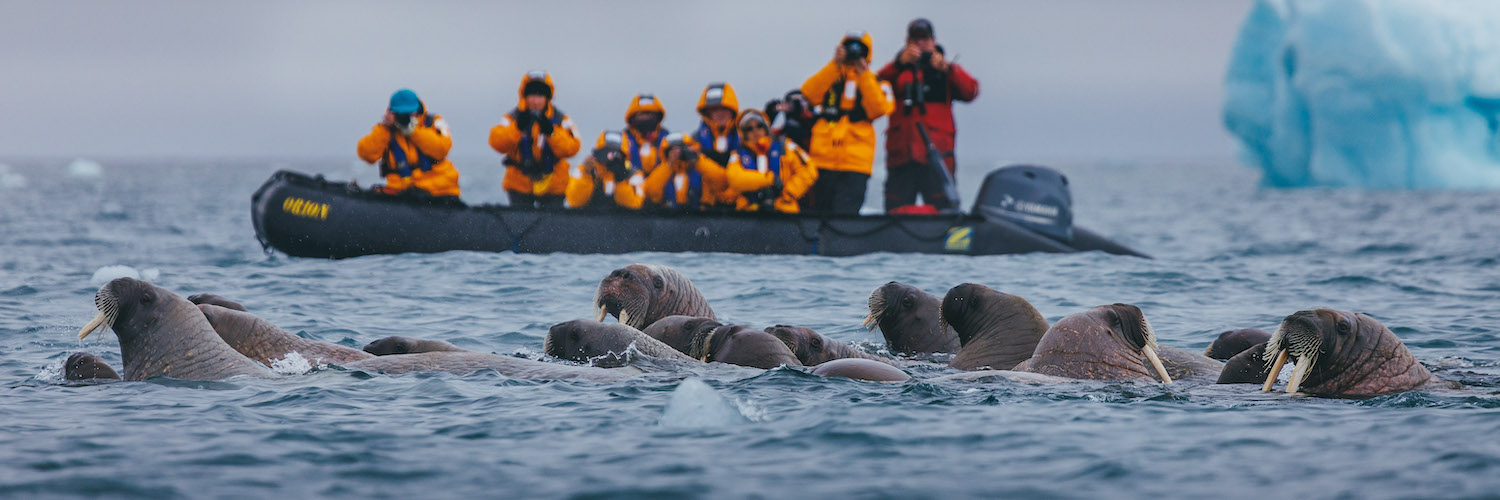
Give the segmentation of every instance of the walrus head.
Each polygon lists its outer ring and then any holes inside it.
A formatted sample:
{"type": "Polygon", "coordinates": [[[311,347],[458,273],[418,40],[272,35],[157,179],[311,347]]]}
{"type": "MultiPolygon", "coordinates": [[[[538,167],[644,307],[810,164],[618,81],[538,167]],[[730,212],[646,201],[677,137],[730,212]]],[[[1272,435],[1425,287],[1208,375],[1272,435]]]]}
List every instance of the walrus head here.
{"type": "Polygon", "coordinates": [[[869,313],[861,325],[871,330],[878,326],[892,352],[911,354],[938,352],[952,353],[958,351],[959,343],[956,333],[939,324],[939,298],[918,288],[892,281],[873,291],[868,300],[869,313]]]}
{"type": "Polygon", "coordinates": [[[714,318],[714,314],[701,294],[684,275],[669,267],[652,265],[632,264],[616,270],[602,280],[596,291],[593,306],[596,321],[601,321],[608,315],[614,315],[623,323],[642,330],[661,318],[672,315],[684,315],[714,318]]]}
{"type": "Polygon", "coordinates": [[[169,291],[146,282],[128,278],[118,278],[104,285],[96,292],[95,303],[98,314],[79,333],[80,340],[101,327],[111,328],[119,339],[126,380],[140,380],[155,376],[165,376],[203,380],[215,380],[241,374],[261,374],[265,368],[236,352],[222,340],[196,305],[169,291]]]}
{"type": "Polygon", "coordinates": [[[623,366],[629,362],[628,352],[633,339],[631,334],[635,329],[623,324],[609,324],[579,319],[556,324],[550,328],[544,342],[544,353],[557,358],[586,363],[601,367],[612,367],[623,366]]]}
{"type": "Polygon", "coordinates": [[[70,381],[89,380],[117,380],[121,378],[117,373],[107,362],[97,355],[85,352],[76,352],[68,357],[64,364],[64,370],[65,378],[70,381]]]}
{"type": "Polygon", "coordinates": [[[722,325],[710,330],[700,329],[693,339],[687,352],[689,356],[704,362],[719,362],[765,369],[775,368],[783,365],[794,366],[802,365],[794,353],[778,338],[764,331],[745,325],[722,325]]]}
{"type": "Polygon", "coordinates": [[[1312,394],[1350,396],[1367,396],[1407,391],[1431,381],[1433,377],[1411,354],[1404,344],[1385,326],[1370,316],[1328,309],[1302,310],[1286,317],[1274,333],[1265,350],[1264,358],[1270,368],[1262,389],[1269,392],[1286,361],[1291,360],[1296,366],[1286,389],[1288,393],[1303,391],[1312,394]]]}
{"type": "Polygon", "coordinates": [[[417,339],[401,336],[389,336],[384,338],[373,341],[363,347],[364,351],[378,356],[400,354],[406,354],[414,352],[414,348],[417,339]]]}
{"type": "Polygon", "coordinates": [[[1037,373],[1083,379],[1107,379],[1154,378],[1146,366],[1146,360],[1163,382],[1170,383],[1171,378],[1157,353],[1155,332],[1140,310],[1134,305],[1115,303],[1096,307],[1086,312],[1068,316],[1050,327],[1036,348],[1028,369],[1037,373]]]}
{"type": "Polygon", "coordinates": [[[805,327],[785,325],[774,325],[763,330],[774,336],[783,342],[789,350],[793,352],[801,363],[806,366],[813,366],[838,358],[830,350],[829,341],[820,334],[813,330],[805,327]]]}
{"type": "Polygon", "coordinates": [[[949,366],[969,370],[985,367],[998,370],[1009,370],[1032,356],[1041,338],[1047,332],[1048,324],[1038,311],[1024,298],[1000,292],[980,284],[965,283],[951,289],[944,297],[939,312],[939,324],[942,329],[950,328],[957,334],[961,347],[949,366]]]}
{"type": "Polygon", "coordinates": [[[690,349],[693,339],[722,325],[714,319],[701,317],[678,315],[673,315],[661,319],[642,330],[643,334],[660,341],[681,353],[687,354],[690,349]]]}

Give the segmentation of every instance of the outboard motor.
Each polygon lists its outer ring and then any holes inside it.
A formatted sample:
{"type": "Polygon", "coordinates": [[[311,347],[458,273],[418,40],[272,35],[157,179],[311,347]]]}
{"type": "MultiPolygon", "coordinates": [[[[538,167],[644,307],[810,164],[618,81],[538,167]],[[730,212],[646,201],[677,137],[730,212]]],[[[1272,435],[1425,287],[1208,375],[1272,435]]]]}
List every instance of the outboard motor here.
{"type": "Polygon", "coordinates": [[[1002,219],[1019,225],[1064,243],[1072,241],[1071,197],[1066,176],[1057,171],[1047,167],[1029,165],[1011,165],[994,170],[985,177],[972,211],[988,219],[1002,219]]]}

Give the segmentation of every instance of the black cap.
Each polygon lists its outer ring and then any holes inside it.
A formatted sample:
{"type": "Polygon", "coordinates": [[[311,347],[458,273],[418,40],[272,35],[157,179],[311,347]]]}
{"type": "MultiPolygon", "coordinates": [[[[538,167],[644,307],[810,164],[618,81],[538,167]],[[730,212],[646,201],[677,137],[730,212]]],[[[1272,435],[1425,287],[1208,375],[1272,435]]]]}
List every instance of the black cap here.
{"type": "Polygon", "coordinates": [[[931,22],[924,18],[917,18],[909,23],[907,30],[907,38],[912,40],[933,38],[935,33],[931,22]]]}
{"type": "Polygon", "coordinates": [[[528,81],[524,86],[523,95],[541,95],[550,100],[552,96],[552,89],[542,80],[537,80],[533,79],[528,81]]]}

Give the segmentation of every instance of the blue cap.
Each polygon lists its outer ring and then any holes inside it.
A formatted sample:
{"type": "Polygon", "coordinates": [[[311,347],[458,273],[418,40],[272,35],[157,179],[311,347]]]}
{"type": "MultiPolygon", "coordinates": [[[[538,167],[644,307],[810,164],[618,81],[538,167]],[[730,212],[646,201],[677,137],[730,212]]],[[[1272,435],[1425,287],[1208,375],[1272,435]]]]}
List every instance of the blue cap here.
{"type": "Polygon", "coordinates": [[[401,114],[407,114],[419,112],[420,106],[420,102],[415,92],[409,89],[401,89],[394,93],[390,99],[389,110],[394,113],[401,114]]]}

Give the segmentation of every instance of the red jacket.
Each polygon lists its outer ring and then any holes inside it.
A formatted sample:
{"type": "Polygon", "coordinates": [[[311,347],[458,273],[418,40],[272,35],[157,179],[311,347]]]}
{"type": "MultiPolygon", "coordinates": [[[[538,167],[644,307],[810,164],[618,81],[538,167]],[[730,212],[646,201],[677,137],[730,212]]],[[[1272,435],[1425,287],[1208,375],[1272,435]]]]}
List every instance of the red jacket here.
{"type": "Polygon", "coordinates": [[[880,80],[889,82],[894,92],[895,110],[890,114],[886,135],[887,167],[899,166],[912,162],[925,162],[927,152],[915,124],[923,123],[934,143],[944,154],[950,174],[955,169],[955,159],[953,155],[955,130],[952,108],[953,100],[970,102],[979,94],[979,82],[957,64],[951,64],[947,74],[939,74],[941,82],[932,82],[928,79],[934,72],[919,76],[923,71],[915,69],[914,65],[899,65],[893,60],[876,74],[880,80]],[[937,83],[928,86],[924,104],[908,103],[909,89],[920,79],[925,83],[937,83]]]}

